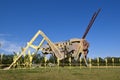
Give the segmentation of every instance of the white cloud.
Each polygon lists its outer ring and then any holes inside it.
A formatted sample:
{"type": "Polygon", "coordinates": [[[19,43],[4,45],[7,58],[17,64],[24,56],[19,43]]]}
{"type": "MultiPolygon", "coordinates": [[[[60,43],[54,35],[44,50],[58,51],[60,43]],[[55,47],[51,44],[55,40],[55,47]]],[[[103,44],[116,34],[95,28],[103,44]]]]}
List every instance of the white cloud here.
{"type": "Polygon", "coordinates": [[[15,52],[19,52],[21,49],[22,45],[17,43],[5,40],[0,40],[1,45],[0,50],[7,53],[13,53],[13,50],[15,52]]]}
{"type": "Polygon", "coordinates": [[[4,34],[0,33],[0,37],[10,36],[10,34],[4,34]]]}

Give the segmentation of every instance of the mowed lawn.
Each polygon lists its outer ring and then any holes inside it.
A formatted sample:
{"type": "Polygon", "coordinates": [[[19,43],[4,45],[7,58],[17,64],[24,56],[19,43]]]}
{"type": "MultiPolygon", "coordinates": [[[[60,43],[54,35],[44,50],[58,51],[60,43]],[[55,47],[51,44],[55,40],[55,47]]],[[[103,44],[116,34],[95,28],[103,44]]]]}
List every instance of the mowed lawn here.
{"type": "Polygon", "coordinates": [[[59,69],[57,68],[51,67],[53,68],[48,68],[44,69],[46,68],[29,69],[18,69],[14,70],[16,69],[6,70],[0,70],[0,80],[120,80],[120,68],[107,68],[109,69],[103,68],[99,68],[101,69],[95,68],[90,69],[88,68],[84,68],[80,69],[79,67],[74,67],[70,68],[64,67],[60,67],[59,69]]]}

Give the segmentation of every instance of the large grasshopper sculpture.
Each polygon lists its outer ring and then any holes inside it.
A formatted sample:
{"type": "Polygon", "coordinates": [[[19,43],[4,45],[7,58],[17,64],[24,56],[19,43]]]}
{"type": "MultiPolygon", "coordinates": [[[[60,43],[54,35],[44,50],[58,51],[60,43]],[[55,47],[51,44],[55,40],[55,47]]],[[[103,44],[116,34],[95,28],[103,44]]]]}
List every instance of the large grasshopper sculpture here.
{"type": "Polygon", "coordinates": [[[34,49],[35,49],[36,53],[35,51],[36,54],[39,50],[40,51],[44,54],[52,54],[56,56],[59,60],[62,60],[66,58],[72,57],[76,60],[80,60],[79,59],[82,54],[86,65],[87,66],[88,66],[87,62],[86,58],[87,60],[87,55],[89,51],[88,50],[89,44],[85,39],[89,31],[97,16],[100,11],[100,8],[98,11],[94,13],[86,29],[86,30],[81,39],[79,38],[74,38],[67,41],[60,42],[54,43],[40,30],[36,33],[34,37],[28,42],[25,48],[23,48],[21,54],[15,59],[17,60],[14,60],[12,64],[7,68],[5,69],[10,69],[19,59],[19,58],[25,54],[26,54],[26,53],[30,47],[34,49]],[[34,45],[33,42],[39,37],[37,36],[42,36],[43,39],[41,41],[38,46],[34,45]],[[46,46],[44,43],[45,40],[47,42],[46,46]],[[43,46],[44,44],[45,46],[43,46]]]}

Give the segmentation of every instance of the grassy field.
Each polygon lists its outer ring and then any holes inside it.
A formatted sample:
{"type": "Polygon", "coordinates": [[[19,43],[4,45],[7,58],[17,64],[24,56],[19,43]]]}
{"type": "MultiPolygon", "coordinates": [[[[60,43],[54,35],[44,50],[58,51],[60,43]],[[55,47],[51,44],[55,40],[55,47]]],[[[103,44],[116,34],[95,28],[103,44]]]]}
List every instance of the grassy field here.
{"type": "Polygon", "coordinates": [[[60,68],[48,68],[44,69],[46,68],[29,69],[18,69],[14,70],[16,69],[6,70],[0,70],[0,80],[120,80],[120,68],[98,68],[100,69],[96,68],[91,68],[93,69],[88,68],[84,68],[80,69],[79,67],[73,67],[71,68],[64,67],[60,68]]]}

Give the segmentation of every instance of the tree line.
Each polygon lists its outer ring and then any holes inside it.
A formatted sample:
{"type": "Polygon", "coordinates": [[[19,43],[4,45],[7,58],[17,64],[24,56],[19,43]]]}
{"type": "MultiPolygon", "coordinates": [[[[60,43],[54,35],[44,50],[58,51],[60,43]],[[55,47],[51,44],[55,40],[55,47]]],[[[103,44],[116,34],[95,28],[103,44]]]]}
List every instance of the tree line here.
{"type": "MultiPolygon", "coordinates": [[[[101,58],[103,57],[99,57],[92,59],[88,58],[87,60],[88,64],[92,64],[93,66],[97,66],[99,63],[99,66],[105,66],[107,64],[108,66],[112,66],[114,62],[115,67],[116,66],[120,66],[120,57],[109,57],[101,58]],[[107,62],[106,61],[107,59],[107,62]]],[[[0,64],[4,65],[8,65],[12,63],[13,61],[13,59],[14,55],[12,54],[3,54],[5,55],[0,54],[0,64]]],[[[67,66],[71,63],[73,65],[80,65],[80,64],[84,65],[84,60],[82,57],[80,62],[80,60],[76,61],[72,58],[71,57],[71,61],[70,63],[69,59],[66,58],[66,59],[60,61],[60,65],[66,65],[67,66]]],[[[44,55],[43,55],[39,53],[37,54],[33,57],[32,63],[35,64],[39,64],[44,65],[45,61],[44,59],[44,55]]],[[[57,58],[55,56],[49,55],[51,56],[47,59],[46,64],[50,63],[55,64],[59,63],[57,62],[57,58]]],[[[23,62],[24,61],[22,56],[21,59],[22,57],[21,62],[23,62]]]]}

